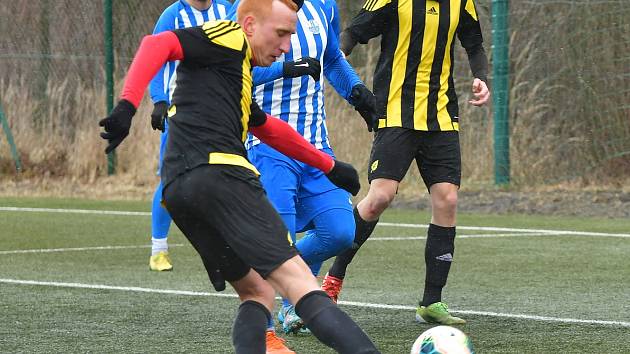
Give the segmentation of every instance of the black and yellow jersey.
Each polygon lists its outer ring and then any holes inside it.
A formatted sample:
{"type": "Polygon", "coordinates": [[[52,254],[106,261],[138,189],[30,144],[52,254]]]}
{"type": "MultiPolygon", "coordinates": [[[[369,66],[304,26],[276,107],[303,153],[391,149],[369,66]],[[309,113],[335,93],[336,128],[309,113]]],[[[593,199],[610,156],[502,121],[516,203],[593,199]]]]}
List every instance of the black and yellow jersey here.
{"type": "Polygon", "coordinates": [[[375,71],[373,88],[377,99],[379,112],[383,116],[378,127],[401,127],[425,131],[446,131],[459,130],[459,113],[453,78],[454,41],[456,33],[464,49],[480,45],[483,41],[474,0],[367,0],[359,13],[353,20],[348,30],[353,38],[360,43],[367,43],[369,39],[381,35],[381,54],[375,71]]]}
{"type": "Polygon", "coordinates": [[[265,116],[255,102],[252,102],[252,89],[251,60],[253,55],[245,34],[236,22],[221,20],[206,22],[203,26],[174,30],[182,47],[184,58],[177,67],[176,87],[173,93],[172,104],[169,109],[167,146],[161,173],[165,185],[184,172],[203,164],[213,163],[242,165],[251,169],[243,143],[246,138],[249,125],[257,126],[264,122],[265,116]],[[253,111],[260,113],[251,115],[253,111]]]}

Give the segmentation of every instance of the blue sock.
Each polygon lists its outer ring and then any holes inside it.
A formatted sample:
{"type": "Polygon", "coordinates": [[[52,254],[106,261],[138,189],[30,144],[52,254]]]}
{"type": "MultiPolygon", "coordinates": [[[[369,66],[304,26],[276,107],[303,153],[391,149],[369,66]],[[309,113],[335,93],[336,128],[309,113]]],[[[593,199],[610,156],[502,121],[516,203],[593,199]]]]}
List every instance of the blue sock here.
{"type": "Polygon", "coordinates": [[[163,239],[167,238],[170,225],[172,220],[170,215],[166,209],[161,203],[162,195],[162,191],[163,187],[161,181],[154,194],[152,206],[152,237],[155,239],[163,239]]]}
{"type": "Polygon", "coordinates": [[[332,209],[321,213],[315,217],[313,221],[316,229],[307,231],[305,235],[297,242],[296,246],[306,263],[310,265],[313,272],[318,272],[322,262],[350,248],[354,239],[355,227],[354,216],[352,210],[340,209],[332,209]]]}

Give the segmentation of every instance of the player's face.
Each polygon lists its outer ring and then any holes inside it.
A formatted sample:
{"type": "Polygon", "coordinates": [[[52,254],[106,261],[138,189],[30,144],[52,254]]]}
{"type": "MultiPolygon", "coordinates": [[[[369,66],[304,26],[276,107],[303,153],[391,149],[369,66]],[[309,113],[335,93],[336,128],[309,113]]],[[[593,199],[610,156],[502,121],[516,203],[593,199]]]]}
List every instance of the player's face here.
{"type": "Polygon", "coordinates": [[[250,37],[250,43],[254,52],[255,64],[259,66],[269,66],[280,56],[290,50],[290,43],[291,35],[296,31],[297,13],[279,1],[273,1],[272,6],[271,13],[262,20],[258,22],[252,37],[250,37]]]}

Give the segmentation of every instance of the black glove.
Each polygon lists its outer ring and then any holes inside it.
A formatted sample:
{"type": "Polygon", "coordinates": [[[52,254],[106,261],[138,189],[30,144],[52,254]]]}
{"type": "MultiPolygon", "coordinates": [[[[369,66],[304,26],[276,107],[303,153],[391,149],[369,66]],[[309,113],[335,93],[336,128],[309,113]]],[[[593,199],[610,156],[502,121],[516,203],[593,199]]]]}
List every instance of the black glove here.
{"type": "Polygon", "coordinates": [[[104,127],[105,132],[101,132],[100,136],[104,139],[108,140],[109,143],[104,153],[108,154],[112,151],[128,136],[132,118],[136,111],[136,108],[129,101],[122,99],[118,103],[107,117],[99,121],[99,126],[104,127]]]}
{"type": "Polygon", "coordinates": [[[311,57],[304,57],[294,61],[288,61],[283,63],[283,76],[286,78],[290,78],[299,77],[305,75],[310,75],[316,81],[320,81],[321,66],[320,62],[316,59],[311,57]]]}
{"type": "Polygon", "coordinates": [[[349,192],[354,196],[356,196],[360,189],[360,184],[358,172],[356,170],[353,166],[347,163],[335,159],[335,162],[334,166],[330,172],[326,175],[331,182],[337,186],[349,192]]]}
{"type": "Polygon", "coordinates": [[[167,116],[168,108],[168,104],[164,101],[159,101],[154,104],[154,108],[151,114],[151,125],[154,130],[159,130],[164,132],[165,128],[165,120],[167,116]]]}
{"type": "Polygon", "coordinates": [[[378,130],[378,124],[379,116],[376,109],[376,97],[364,84],[357,84],[352,89],[350,99],[355,108],[366,122],[369,132],[378,130]]]}

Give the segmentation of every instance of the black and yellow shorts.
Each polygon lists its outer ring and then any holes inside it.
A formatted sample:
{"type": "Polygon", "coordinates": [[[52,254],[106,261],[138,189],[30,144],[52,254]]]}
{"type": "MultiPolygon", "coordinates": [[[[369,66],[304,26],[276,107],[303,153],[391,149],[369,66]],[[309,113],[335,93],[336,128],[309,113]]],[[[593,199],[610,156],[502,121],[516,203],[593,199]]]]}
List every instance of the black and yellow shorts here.
{"type": "Polygon", "coordinates": [[[378,129],[373,142],[368,170],[368,178],[370,182],[375,179],[384,178],[401,182],[415,158],[419,171],[428,190],[435,183],[447,182],[459,186],[461,181],[461,154],[459,140],[459,135],[457,131],[421,131],[396,127],[378,129]]]}
{"type": "Polygon", "coordinates": [[[197,167],[177,177],[164,188],[163,197],[166,206],[173,220],[200,255],[207,270],[219,269],[225,280],[234,281],[241,279],[253,268],[264,278],[287,260],[298,255],[282,219],[268,200],[256,174],[244,167],[228,165],[212,165],[208,164],[197,167]]]}

